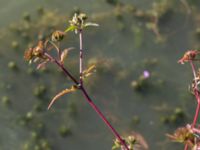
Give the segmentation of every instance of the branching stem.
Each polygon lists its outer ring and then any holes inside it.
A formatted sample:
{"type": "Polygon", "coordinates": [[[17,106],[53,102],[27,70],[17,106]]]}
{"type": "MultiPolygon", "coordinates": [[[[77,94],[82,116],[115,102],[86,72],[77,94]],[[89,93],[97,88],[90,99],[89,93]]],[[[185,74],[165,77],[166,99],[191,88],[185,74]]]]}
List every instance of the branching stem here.
{"type": "Polygon", "coordinates": [[[74,77],[61,63],[51,56],[49,54],[45,53],[45,56],[50,60],[56,64],[59,68],[61,68],[65,75],[71,79],[75,84],[79,86],[79,88],[83,94],[85,98],[89,104],[99,116],[103,121],[110,129],[116,138],[120,141],[121,145],[123,145],[124,146],[126,150],[130,150],[129,149],[126,143],[121,137],[117,131],[115,129],[109,122],[100,110],[95,104],[90,97],[84,87],[84,86],[79,83],[74,77]]]}
{"type": "MultiPolygon", "coordinates": [[[[193,89],[195,97],[197,101],[197,105],[195,113],[191,127],[194,128],[197,122],[200,110],[200,98],[198,88],[197,79],[196,81],[197,78],[195,66],[192,60],[190,62],[194,78],[194,85],[193,89]]],[[[188,144],[185,144],[184,150],[188,150],[188,144]]]]}

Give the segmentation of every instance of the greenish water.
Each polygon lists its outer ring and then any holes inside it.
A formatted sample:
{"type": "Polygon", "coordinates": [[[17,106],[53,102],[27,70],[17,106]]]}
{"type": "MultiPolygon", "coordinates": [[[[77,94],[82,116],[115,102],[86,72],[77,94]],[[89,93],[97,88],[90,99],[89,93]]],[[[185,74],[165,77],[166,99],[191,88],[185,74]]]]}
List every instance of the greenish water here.
{"type": "MultiPolygon", "coordinates": [[[[58,0],[57,1],[49,0],[38,1],[32,0],[9,1],[1,0],[0,3],[1,34],[0,41],[1,45],[0,58],[0,95],[1,99],[0,108],[0,150],[37,150],[41,147],[46,150],[50,149],[57,150],[110,150],[114,137],[104,124],[97,116],[87,103],[79,92],[69,95],[64,96],[57,101],[50,111],[46,110],[48,104],[53,96],[61,90],[71,85],[63,75],[55,66],[49,65],[46,71],[35,71],[35,65],[29,66],[23,59],[24,50],[31,44],[36,44],[38,39],[38,35],[43,36],[47,35],[55,28],[63,30],[67,24],[67,20],[75,8],[79,8],[83,11],[89,14],[89,19],[100,24],[99,28],[91,28],[84,32],[85,64],[94,61],[98,62],[96,74],[86,81],[86,86],[95,102],[109,119],[113,125],[122,135],[126,135],[130,134],[134,131],[140,133],[146,140],[151,150],[184,149],[179,144],[175,144],[169,141],[164,134],[171,133],[179,126],[183,126],[187,123],[190,123],[195,110],[195,101],[189,93],[187,88],[192,79],[192,75],[189,65],[181,65],[176,62],[187,49],[192,49],[199,48],[199,40],[195,30],[199,27],[199,6],[197,1],[168,1],[169,5],[167,8],[165,16],[161,17],[158,24],[160,37],[153,30],[148,28],[153,21],[145,16],[136,16],[132,9],[134,5],[139,11],[149,12],[152,8],[153,2],[164,2],[164,0],[156,1],[143,0],[139,1],[135,0],[127,0],[122,2],[125,4],[118,8],[107,3],[103,0],[68,1],[58,0]],[[137,81],[142,74],[144,70],[148,70],[151,75],[146,86],[140,91],[134,89],[131,85],[132,81],[137,81]],[[172,121],[168,123],[163,123],[161,118],[173,116],[176,108],[181,108],[184,112],[184,117],[176,121],[172,121]],[[61,136],[60,131],[63,126],[69,131],[66,137],[61,136]],[[23,16],[28,13],[32,20],[29,22],[23,20],[23,16]],[[45,10],[43,15],[38,15],[38,8],[42,8],[45,10]],[[13,61],[17,67],[13,66],[13,61]]],[[[70,53],[70,58],[66,61],[66,65],[74,74],[78,74],[78,40],[73,34],[69,34],[66,39],[62,47],[73,47],[77,48],[70,53]]]]}

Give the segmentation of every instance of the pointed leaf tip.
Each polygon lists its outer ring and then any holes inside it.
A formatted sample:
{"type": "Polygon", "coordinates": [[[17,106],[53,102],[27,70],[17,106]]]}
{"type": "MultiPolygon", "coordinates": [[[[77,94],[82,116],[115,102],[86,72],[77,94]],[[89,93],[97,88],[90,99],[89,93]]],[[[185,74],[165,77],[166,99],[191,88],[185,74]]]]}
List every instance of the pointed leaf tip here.
{"type": "Polygon", "coordinates": [[[98,27],[99,25],[100,24],[90,22],[86,22],[88,23],[85,23],[84,27],[93,26],[98,27]]]}

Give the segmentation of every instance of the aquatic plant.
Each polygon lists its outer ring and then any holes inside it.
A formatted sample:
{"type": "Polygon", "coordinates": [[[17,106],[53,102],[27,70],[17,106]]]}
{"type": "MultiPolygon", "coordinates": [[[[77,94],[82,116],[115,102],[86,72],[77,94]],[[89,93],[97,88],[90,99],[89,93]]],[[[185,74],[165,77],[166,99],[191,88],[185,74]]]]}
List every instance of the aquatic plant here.
{"type": "Polygon", "coordinates": [[[174,141],[182,143],[186,144],[184,150],[188,150],[189,147],[192,150],[199,150],[200,148],[200,137],[199,135],[200,127],[197,122],[198,120],[200,108],[200,91],[199,87],[200,83],[200,70],[196,70],[196,67],[195,62],[199,61],[198,55],[199,57],[200,51],[198,50],[188,50],[178,62],[179,63],[183,64],[189,62],[191,66],[193,75],[193,81],[191,86],[190,87],[191,93],[195,96],[196,100],[196,111],[193,120],[194,121],[190,124],[188,124],[184,127],[180,127],[176,130],[174,134],[172,135],[167,134],[168,137],[174,141]]]}
{"type": "MultiPolygon", "coordinates": [[[[50,38],[43,40],[39,41],[35,47],[31,47],[25,51],[24,56],[25,60],[26,60],[30,63],[37,63],[37,69],[45,68],[48,63],[52,63],[57,65],[63,72],[73,83],[70,87],[65,89],[60,92],[53,98],[49,104],[48,109],[50,109],[55,102],[62,96],[66,94],[78,91],[81,91],[85,99],[98,115],[110,129],[116,138],[114,144],[113,149],[117,149],[119,148],[123,150],[133,150],[135,143],[138,145],[138,143],[144,146],[146,150],[148,147],[146,143],[140,136],[136,136],[136,134],[123,138],[120,135],[110,123],[98,107],[94,103],[84,86],[84,80],[94,73],[96,68],[96,64],[92,64],[86,69],[84,69],[83,62],[83,51],[84,53],[83,44],[83,30],[88,27],[93,26],[98,26],[98,24],[90,22],[86,22],[87,18],[86,14],[82,13],[75,13],[73,17],[69,22],[70,24],[65,31],[58,30],[53,32],[50,38]],[[73,31],[77,35],[79,36],[79,52],[80,50],[79,59],[79,79],[76,78],[64,64],[64,62],[67,57],[69,52],[74,48],[70,47],[63,50],[60,47],[60,43],[64,38],[69,31],[73,31]],[[140,142],[136,141],[141,138],[140,142]],[[56,51],[56,56],[55,54],[56,51]]],[[[60,132],[64,136],[70,132],[67,128],[62,128],[60,132]]],[[[146,76],[149,76],[148,72],[145,72],[146,76]]]]}

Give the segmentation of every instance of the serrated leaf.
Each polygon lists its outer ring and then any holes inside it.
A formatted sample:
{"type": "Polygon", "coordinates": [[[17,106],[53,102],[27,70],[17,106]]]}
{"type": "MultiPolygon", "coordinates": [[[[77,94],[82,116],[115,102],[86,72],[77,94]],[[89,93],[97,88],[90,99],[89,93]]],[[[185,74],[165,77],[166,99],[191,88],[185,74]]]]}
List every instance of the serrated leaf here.
{"type": "Polygon", "coordinates": [[[97,66],[93,65],[88,68],[89,69],[84,70],[82,74],[83,78],[85,78],[89,76],[96,71],[96,67],[97,66]]]}
{"type": "Polygon", "coordinates": [[[88,22],[84,24],[84,27],[94,26],[97,27],[100,25],[95,23],[89,22],[88,22]]]}
{"type": "Polygon", "coordinates": [[[69,49],[64,49],[61,54],[60,59],[62,60],[60,60],[62,64],[63,64],[66,57],[67,57],[70,50],[75,49],[73,48],[67,48],[69,49]]]}
{"type": "Polygon", "coordinates": [[[77,87],[76,86],[72,86],[70,89],[66,89],[58,93],[51,101],[48,106],[48,111],[50,108],[56,100],[59,100],[57,99],[64,95],[75,91],[77,90],[77,87]]]}
{"type": "Polygon", "coordinates": [[[64,32],[73,31],[77,29],[77,27],[72,25],[68,27],[64,32]]]}

